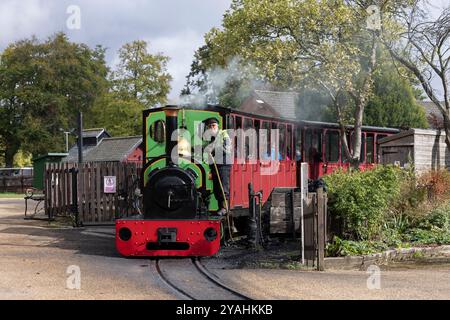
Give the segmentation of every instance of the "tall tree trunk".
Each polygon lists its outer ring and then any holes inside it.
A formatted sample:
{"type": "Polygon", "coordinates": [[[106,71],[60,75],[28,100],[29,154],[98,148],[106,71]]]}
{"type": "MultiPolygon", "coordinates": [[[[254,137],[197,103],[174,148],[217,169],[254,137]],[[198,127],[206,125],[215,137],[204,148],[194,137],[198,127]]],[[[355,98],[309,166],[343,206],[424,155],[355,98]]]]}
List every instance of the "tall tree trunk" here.
{"type": "Polygon", "coordinates": [[[17,153],[19,149],[19,146],[20,145],[12,143],[14,144],[7,143],[7,144],[5,147],[5,163],[6,167],[10,168],[14,166],[14,157],[17,153]]]}
{"type": "Polygon", "coordinates": [[[354,126],[353,147],[353,152],[352,156],[350,160],[351,164],[354,169],[359,169],[360,160],[361,156],[362,136],[362,127],[364,111],[365,107],[370,95],[371,91],[372,82],[373,74],[377,60],[377,49],[378,45],[377,41],[378,35],[374,32],[372,36],[372,42],[371,53],[369,59],[368,67],[365,71],[365,77],[361,89],[356,92],[351,92],[350,94],[354,100],[355,104],[355,112],[354,116],[355,120],[354,126]]]}
{"type": "Polygon", "coordinates": [[[445,140],[446,146],[447,144],[447,149],[450,150],[450,119],[449,112],[450,110],[447,109],[446,113],[444,113],[444,121],[443,119],[444,126],[444,130],[446,135],[445,140]]]}
{"type": "Polygon", "coordinates": [[[356,103],[355,118],[354,130],[353,141],[353,152],[352,156],[350,160],[351,164],[354,169],[358,169],[360,161],[361,156],[362,136],[362,128],[363,116],[365,104],[361,99],[357,99],[356,103]]]}

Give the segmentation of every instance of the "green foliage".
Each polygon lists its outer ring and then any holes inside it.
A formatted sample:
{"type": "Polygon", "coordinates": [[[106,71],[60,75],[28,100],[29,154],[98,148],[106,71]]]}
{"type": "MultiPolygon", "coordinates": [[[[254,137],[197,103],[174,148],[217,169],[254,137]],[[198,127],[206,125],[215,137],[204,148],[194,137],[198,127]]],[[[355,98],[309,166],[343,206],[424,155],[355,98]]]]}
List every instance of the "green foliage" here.
{"type": "Polygon", "coordinates": [[[167,72],[167,63],[169,58],[160,54],[153,55],[147,52],[148,43],[144,41],[134,41],[134,42],[126,44],[119,50],[119,55],[120,61],[116,69],[111,75],[111,90],[100,98],[96,102],[92,110],[92,115],[87,122],[90,127],[104,127],[114,136],[142,135],[142,110],[153,107],[158,104],[165,104],[170,88],[171,77],[167,72]]]}
{"type": "Polygon", "coordinates": [[[119,57],[120,61],[116,69],[112,74],[113,84],[113,88],[122,101],[136,101],[142,104],[143,108],[149,108],[154,107],[157,103],[162,104],[166,102],[168,94],[170,90],[170,81],[173,79],[167,71],[167,63],[169,58],[161,54],[152,54],[148,53],[148,43],[144,41],[133,41],[135,42],[125,44],[119,51],[119,57]]]}
{"type": "Polygon", "coordinates": [[[4,155],[7,166],[12,166],[15,156],[20,149],[33,154],[64,150],[64,136],[62,132],[73,126],[78,111],[88,112],[98,97],[104,93],[107,87],[107,69],[104,57],[104,50],[101,46],[91,49],[83,44],[71,43],[64,34],[59,33],[42,42],[35,38],[19,41],[10,45],[1,55],[0,60],[0,137],[5,149],[4,155]]]}
{"type": "Polygon", "coordinates": [[[405,240],[415,243],[422,244],[450,244],[450,202],[446,202],[428,212],[420,217],[415,219],[411,224],[409,229],[404,231],[405,237],[404,235],[405,240]]]}
{"type": "Polygon", "coordinates": [[[99,99],[94,106],[92,110],[93,117],[90,117],[87,123],[88,127],[100,127],[107,128],[108,132],[113,136],[121,136],[142,135],[142,114],[143,106],[139,101],[131,99],[129,100],[123,100],[114,93],[108,93],[99,99]]]}
{"type": "Polygon", "coordinates": [[[439,229],[426,230],[417,228],[409,231],[405,236],[407,240],[416,244],[426,245],[435,244],[441,245],[446,244],[450,244],[450,232],[439,229]]]}
{"type": "MultiPolygon", "coordinates": [[[[409,80],[401,75],[390,61],[381,60],[380,67],[374,74],[374,88],[373,93],[369,99],[364,112],[364,125],[384,127],[411,128],[428,128],[428,122],[424,110],[416,101],[420,98],[409,80]]],[[[300,92],[298,105],[301,119],[308,120],[319,120],[329,122],[337,122],[338,120],[335,109],[328,96],[321,91],[316,89],[302,88],[300,92]]],[[[346,124],[353,122],[353,112],[352,108],[348,108],[348,113],[340,115],[346,124]]]]}
{"type": "Polygon", "coordinates": [[[428,172],[416,177],[413,168],[405,170],[389,166],[385,167],[379,166],[376,170],[364,172],[337,172],[325,177],[329,191],[330,201],[329,205],[331,216],[341,218],[343,229],[328,246],[328,255],[340,255],[365,254],[382,251],[387,248],[404,246],[406,242],[413,245],[450,244],[450,196],[449,192],[450,178],[450,173],[444,170],[428,172]]]}
{"type": "Polygon", "coordinates": [[[166,72],[168,58],[160,54],[152,55],[147,52],[147,42],[137,41],[123,46],[119,52],[120,63],[111,75],[105,61],[105,49],[100,46],[93,49],[84,44],[71,43],[63,33],[59,33],[44,41],[39,41],[35,38],[19,41],[10,45],[0,56],[0,163],[11,167],[15,163],[27,164],[26,159],[19,154],[20,149],[29,156],[50,152],[60,152],[65,149],[64,132],[75,128],[78,110],[85,114],[85,127],[106,127],[113,135],[130,135],[141,134],[142,110],[158,103],[164,103],[170,88],[171,76],[166,72]]]}
{"type": "MultiPolygon", "coordinates": [[[[224,15],[221,29],[213,28],[205,37],[205,45],[197,52],[184,93],[192,92],[195,87],[204,92],[209,80],[208,73],[216,67],[225,68],[238,57],[243,66],[251,66],[252,74],[240,80],[246,86],[249,78],[279,90],[297,91],[304,88],[321,92],[327,97],[333,107],[333,112],[340,124],[355,124],[354,148],[348,148],[348,143],[343,146],[352,166],[356,168],[360,157],[361,129],[364,110],[373,92],[373,74],[378,62],[377,50],[380,40],[380,33],[367,29],[368,5],[365,1],[323,0],[233,0],[230,9],[224,15]]],[[[384,20],[383,31],[389,32],[393,18],[392,14],[400,7],[409,4],[412,0],[385,0],[380,8],[384,20]]],[[[219,99],[225,94],[232,95],[239,91],[234,84],[225,83],[222,90],[218,90],[219,99]]],[[[225,102],[233,101],[228,97],[225,102]]]]}
{"type": "Polygon", "coordinates": [[[378,166],[377,168],[363,172],[357,171],[345,172],[341,170],[324,177],[324,179],[328,187],[330,203],[329,205],[331,214],[341,219],[344,227],[343,233],[346,238],[356,240],[372,240],[380,236],[380,232],[383,225],[384,214],[392,200],[399,194],[400,188],[400,178],[401,172],[398,168],[391,166],[378,166]]]}
{"type": "Polygon", "coordinates": [[[364,123],[367,125],[386,127],[417,128],[428,128],[428,122],[424,110],[417,102],[416,95],[410,81],[402,77],[397,71],[391,63],[386,63],[374,76],[374,90],[373,95],[370,99],[365,109],[364,117],[364,123]]]}
{"type": "Polygon", "coordinates": [[[31,154],[27,153],[26,153],[20,149],[19,152],[15,155],[14,160],[14,167],[28,167],[32,166],[32,158],[31,154]]]}
{"type": "Polygon", "coordinates": [[[364,255],[371,254],[383,251],[389,248],[384,242],[378,241],[354,241],[344,240],[336,236],[331,243],[327,244],[326,251],[326,256],[343,256],[364,255]]]}

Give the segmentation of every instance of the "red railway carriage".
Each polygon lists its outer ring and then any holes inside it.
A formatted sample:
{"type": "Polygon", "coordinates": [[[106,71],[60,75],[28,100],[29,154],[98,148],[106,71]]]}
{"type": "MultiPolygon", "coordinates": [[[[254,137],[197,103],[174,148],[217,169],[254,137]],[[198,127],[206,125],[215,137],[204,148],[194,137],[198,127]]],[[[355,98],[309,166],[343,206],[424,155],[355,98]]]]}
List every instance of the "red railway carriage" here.
{"type": "MultiPolygon", "coordinates": [[[[269,175],[262,174],[266,163],[258,158],[250,164],[237,158],[248,158],[247,150],[235,150],[235,161],[231,172],[230,199],[231,208],[248,208],[248,184],[252,183],[255,190],[263,190],[263,201],[265,202],[274,188],[279,187],[298,187],[298,170],[300,162],[307,162],[309,167],[309,178],[315,180],[340,168],[348,169],[349,163],[345,157],[340,137],[339,124],[333,123],[306,121],[295,121],[256,115],[232,110],[226,115],[228,129],[240,129],[247,130],[252,128],[256,130],[263,129],[267,130],[274,129],[279,129],[279,165],[276,173],[269,175]]],[[[364,170],[372,168],[380,162],[378,141],[388,136],[398,133],[400,129],[368,126],[362,126],[362,133],[361,158],[360,169],[364,170]]],[[[353,132],[353,126],[347,126],[347,135],[349,147],[353,148],[351,144],[353,132]]],[[[234,142],[235,148],[240,144],[245,149],[245,143],[239,144],[236,137],[234,142]]],[[[271,145],[271,137],[267,136],[266,145],[271,145]]],[[[257,144],[260,145],[260,135],[257,135],[258,139],[257,144]]]]}
{"type": "MultiPolygon", "coordinates": [[[[329,174],[339,168],[347,169],[350,165],[345,156],[344,149],[341,142],[340,131],[339,125],[334,123],[317,122],[309,121],[300,121],[297,127],[297,134],[296,141],[300,144],[301,152],[301,161],[309,164],[309,178],[315,180],[324,175],[329,174]]],[[[399,133],[400,129],[368,126],[362,126],[362,135],[360,169],[364,170],[372,168],[380,162],[380,153],[378,141],[388,136],[399,133]]],[[[352,151],[352,138],[354,130],[352,126],[347,126],[347,140],[352,151]]]]}

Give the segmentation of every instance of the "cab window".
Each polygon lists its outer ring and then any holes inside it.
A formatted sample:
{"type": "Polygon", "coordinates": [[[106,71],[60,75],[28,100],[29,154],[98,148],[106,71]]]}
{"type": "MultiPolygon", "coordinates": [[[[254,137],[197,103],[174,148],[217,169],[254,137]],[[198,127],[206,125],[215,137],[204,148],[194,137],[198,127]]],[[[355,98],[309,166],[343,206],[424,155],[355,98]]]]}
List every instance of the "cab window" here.
{"type": "Polygon", "coordinates": [[[162,120],[156,120],[150,127],[150,137],[155,141],[158,143],[164,143],[165,141],[165,122],[162,120]]]}

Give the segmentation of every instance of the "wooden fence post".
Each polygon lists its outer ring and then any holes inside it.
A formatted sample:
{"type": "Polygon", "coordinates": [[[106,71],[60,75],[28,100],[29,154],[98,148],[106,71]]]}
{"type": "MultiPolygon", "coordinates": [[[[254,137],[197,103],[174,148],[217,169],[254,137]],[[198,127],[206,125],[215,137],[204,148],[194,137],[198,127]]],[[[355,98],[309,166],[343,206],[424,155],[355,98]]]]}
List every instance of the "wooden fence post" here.
{"type": "Polygon", "coordinates": [[[326,222],[325,215],[326,211],[325,210],[325,203],[324,205],[325,195],[322,187],[317,190],[317,230],[317,270],[322,271],[324,270],[325,243],[326,232],[325,227],[325,220],[326,222]]]}

